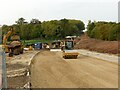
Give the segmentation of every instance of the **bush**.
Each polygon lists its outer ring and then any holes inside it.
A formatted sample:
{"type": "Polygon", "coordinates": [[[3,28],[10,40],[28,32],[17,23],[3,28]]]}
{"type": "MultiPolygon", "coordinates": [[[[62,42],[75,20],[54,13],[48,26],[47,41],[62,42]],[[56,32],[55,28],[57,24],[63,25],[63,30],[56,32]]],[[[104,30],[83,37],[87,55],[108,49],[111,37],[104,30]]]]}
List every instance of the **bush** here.
{"type": "Polygon", "coordinates": [[[120,31],[119,27],[120,29],[120,24],[112,22],[97,22],[93,24],[92,23],[88,23],[87,29],[87,33],[89,37],[98,39],[102,40],[106,40],[107,42],[107,40],[111,41],[118,40],[118,34],[120,31]]]}

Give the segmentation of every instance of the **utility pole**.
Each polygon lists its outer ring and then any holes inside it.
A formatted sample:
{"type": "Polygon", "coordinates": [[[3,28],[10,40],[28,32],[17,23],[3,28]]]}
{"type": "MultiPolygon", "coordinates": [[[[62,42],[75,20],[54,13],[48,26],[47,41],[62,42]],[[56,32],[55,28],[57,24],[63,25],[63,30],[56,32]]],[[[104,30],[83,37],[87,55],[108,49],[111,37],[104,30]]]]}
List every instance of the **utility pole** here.
{"type": "Polygon", "coordinates": [[[7,80],[6,67],[6,58],[5,51],[2,47],[2,29],[0,27],[0,44],[1,44],[0,48],[0,52],[1,54],[0,55],[1,59],[2,59],[0,64],[2,64],[0,68],[3,70],[1,70],[2,72],[2,76],[1,74],[2,78],[1,76],[2,80],[1,78],[2,82],[2,86],[0,86],[4,89],[7,89],[7,80]]]}
{"type": "Polygon", "coordinates": [[[2,54],[0,50],[0,90],[2,89],[2,54]]]}
{"type": "Polygon", "coordinates": [[[5,88],[6,90],[7,86],[7,80],[6,67],[6,58],[4,50],[2,52],[2,88],[4,89],[5,88]]]}

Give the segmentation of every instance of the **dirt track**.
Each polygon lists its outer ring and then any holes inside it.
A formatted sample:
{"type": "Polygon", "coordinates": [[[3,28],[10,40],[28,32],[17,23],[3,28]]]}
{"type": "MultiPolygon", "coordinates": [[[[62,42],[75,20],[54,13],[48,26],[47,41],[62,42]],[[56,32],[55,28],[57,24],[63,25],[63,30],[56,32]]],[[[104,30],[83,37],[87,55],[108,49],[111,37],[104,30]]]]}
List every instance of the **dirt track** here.
{"type": "Polygon", "coordinates": [[[64,59],[62,58],[62,54],[63,53],[59,52],[42,51],[34,57],[31,63],[31,80],[32,88],[71,88],[69,87],[76,88],[117,88],[118,86],[118,65],[116,64],[105,61],[98,59],[85,56],[81,55],[79,55],[78,59],[64,59]]]}

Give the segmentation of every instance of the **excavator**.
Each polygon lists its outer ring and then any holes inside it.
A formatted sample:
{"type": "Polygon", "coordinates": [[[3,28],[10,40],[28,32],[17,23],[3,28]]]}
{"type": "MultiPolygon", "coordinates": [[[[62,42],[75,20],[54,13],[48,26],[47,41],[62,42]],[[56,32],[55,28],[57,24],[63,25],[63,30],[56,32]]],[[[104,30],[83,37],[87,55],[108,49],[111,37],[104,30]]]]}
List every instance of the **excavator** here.
{"type": "Polygon", "coordinates": [[[14,32],[13,27],[10,27],[8,32],[6,32],[8,33],[3,36],[3,45],[2,43],[3,48],[7,54],[8,52],[9,54],[9,56],[12,57],[14,55],[18,55],[23,53],[23,45],[21,41],[20,42],[20,37],[14,32]],[[11,42],[7,45],[6,43],[8,38],[12,33],[13,35],[11,37],[11,42]]]}

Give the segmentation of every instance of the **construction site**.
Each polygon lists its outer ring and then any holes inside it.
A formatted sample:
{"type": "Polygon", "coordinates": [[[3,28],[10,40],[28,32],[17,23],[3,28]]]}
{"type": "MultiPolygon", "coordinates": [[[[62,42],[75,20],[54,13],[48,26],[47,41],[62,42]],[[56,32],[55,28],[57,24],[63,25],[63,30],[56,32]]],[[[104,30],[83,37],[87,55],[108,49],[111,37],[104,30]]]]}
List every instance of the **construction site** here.
{"type": "Polygon", "coordinates": [[[0,60],[0,89],[16,90],[53,89],[69,89],[92,90],[116,90],[120,87],[119,82],[119,76],[120,72],[119,68],[120,64],[119,60],[120,58],[120,5],[120,0],[59,0],[0,0],[0,60]]]}
{"type": "MultiPolygon", "coordinates": [[[[22,46],[24,45],[20,42],[20,38],[15,32],[13,36],[11,36],[11,41],[9,45],[6,45],[7,38],[9,37],[12,32],[13,34],[12,28],[11,28],[8,33],[4,35],[3,40],[3,49],[5,50],[6,54],[6,61],[7,75],[6,73],[7,79],[7,87],[11,89],[20,88],[117,88],[118,86],[118,54],[110,54],[97,52],[93,50],[89,50],[84,48],[81,48],[83,43],[84,47],[87,40],[87,45],[88,43],[88,38],[86,34],[80,37],[71,36],[67,36],[64,40],[55,40],[48,44],[44,44],[40,42],[26,46],[22,46]]],[[[113,45],[113,47],[117,47],[117,43],[115,41],[113,45]]]]}

